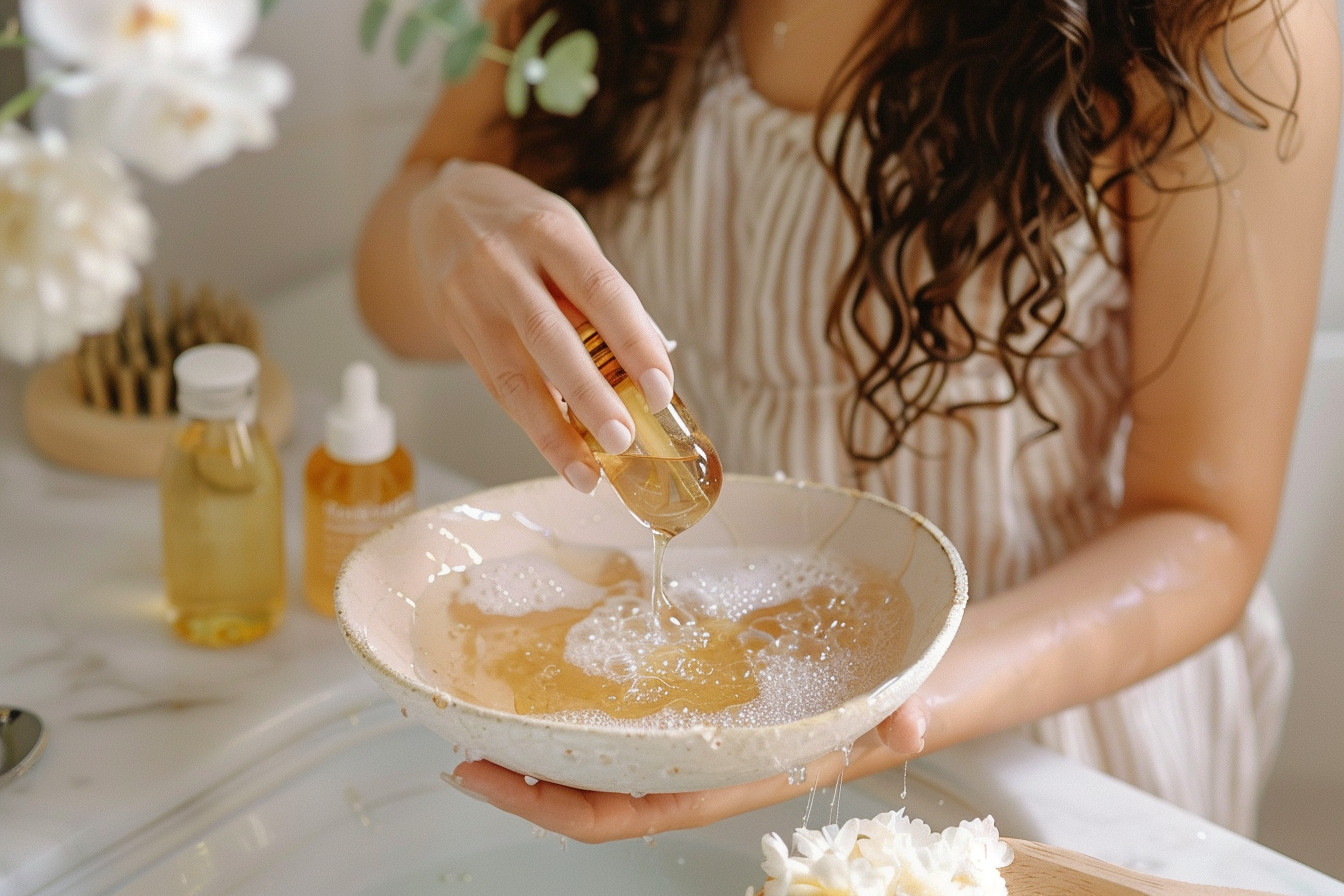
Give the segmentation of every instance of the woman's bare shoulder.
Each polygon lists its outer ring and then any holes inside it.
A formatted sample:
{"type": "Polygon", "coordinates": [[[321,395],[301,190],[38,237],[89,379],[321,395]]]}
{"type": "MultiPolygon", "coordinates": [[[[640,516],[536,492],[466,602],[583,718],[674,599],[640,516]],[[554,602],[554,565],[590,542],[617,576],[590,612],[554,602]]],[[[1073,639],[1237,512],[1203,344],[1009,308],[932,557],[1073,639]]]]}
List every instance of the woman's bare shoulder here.
{"type": "MultiPolygon", "coordinates": [[[[482,59],[467,79],[445,85],[406,154],[406,165],[425,162],[437,165],[451,158],[462,158],[506,164],[513,158],[514,137],[510,119],[505,110],[504,97],[505,66],[495,61],[482,59]]],[[[482,20],[493,23],[495,43],[512,48],[519,34],[519,9],[523,0],[485,0],[479,12],[482,20]]]]}

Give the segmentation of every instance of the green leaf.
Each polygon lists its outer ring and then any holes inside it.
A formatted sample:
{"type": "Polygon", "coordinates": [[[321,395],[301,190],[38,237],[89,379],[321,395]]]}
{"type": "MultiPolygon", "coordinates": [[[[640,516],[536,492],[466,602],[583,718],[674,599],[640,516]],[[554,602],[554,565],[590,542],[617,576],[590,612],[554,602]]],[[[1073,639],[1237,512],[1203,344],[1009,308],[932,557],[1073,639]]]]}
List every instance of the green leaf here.
{"type": "Polygon", "coordinates": [[[409,64],[426,31],[426,20],[421,11],[417,10],[406,17],[396,35],[394,53],[396,60],[403,65],[409,64]]]}
{"type": "Polygon", "coordinates": [[[0,126],[17,120],[32,108],[45,91],[45,84],[36,84],[13,96],[0,107],[0,126]]]}
{"type": "Polygon", "coordinates": [[[366,52],[372,51],[381,32],[383,26],[391,9],[391,0],[371,0],[364,8],[360,23],[360,44],[366,52]]]}
{"type": "Polygon", "coordinates": [[[460,80],[468,75],[475,67],[482,47],[490,39],[491,29],[488,23],[478,21],[459,36],[447,44],[443,53],[441,65],[441,74],[444,79],[450,81],[460,80]]]}
{"type": "Polygon", "coordinates": [[[580,30],[563,36],[545,53],[546,74],[535,90],[537,102],[544,109],[555,114],[570,116],[579,114],[596,91],[598,84],[593,72],[598,50],[597,38],[589,31],[580,30]]]}
{"type": "Polygon", "coordinates": [[[0,31],[0,49],[19,48],[25,48],[32,45],[32,41],[21,33],[19,21],[16,17],[8,21],[0,31]]]}
{"type": "Polygon", "coordinates": [[[559,16],[554,10],[549,10],[534,22],[519,42],[514,51],[514,57],[506,73],[505,86],[506,110],[514,117],[521,117],[526,111],[529,99],[530,87],[524,76],[523,69],[529,61],[540,57],[540,48],[545,35],[557,23],[559,16]]]}
{"type": "Polygon", "coordinates": [[[278,4],[279,0],[260,0],[260,12],[263,17],[269,14],[278,4]]]}
{"type": "Polygon", "coordinates": [[[430,0],[425,12],[455,31],[463,30],[470,27],[477,21],[476,17],[467,6],[464,0],[430,0]]]}

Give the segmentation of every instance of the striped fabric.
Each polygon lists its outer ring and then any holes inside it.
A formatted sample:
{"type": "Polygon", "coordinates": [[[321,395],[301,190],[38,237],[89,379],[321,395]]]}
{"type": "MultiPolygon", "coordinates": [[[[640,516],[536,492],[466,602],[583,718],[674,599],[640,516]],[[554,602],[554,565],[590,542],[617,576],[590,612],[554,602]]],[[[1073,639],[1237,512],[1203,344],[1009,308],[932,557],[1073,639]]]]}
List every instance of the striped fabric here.
{"type": "MultiPolygon", "coordinates": [[[[830,295],[854,248],[854,238],[833,185],[812,151],[813,117],[772,106],[755,92],[740,66],[729,61],[704,95],[664,188],[638,200],[612,194],[590,202],[584,210],[598,238],[668,335],[680,342],[674,356],[677,390],[717,447],[728,471],[789,476],[862,487],[919,511],[945,531],[965,556],[974,600],[988,597],[1055,561],[1115,519],[1125,420],[1127,282],[1111,261],[1121,251],[1118,229],[1108,223],[1106,252],[1083,225],[1064,234],[1059,247],[1070,271],[1068,332],[1077,345],[1057,344],[1059,359],[1037,365],[1032,384],[1046,413],[1065,424],[1061,432],[1031,442],[1043,423],[1023,402],[969,413],[961,423],[930,416],[917,425],[906,447],[885,463],[858,476],[842,445],[842,412],[853,385],[823,338],[830,295]]],[[[1242,629],[1175,668],[1112,698],[1066,712],[1032,726],[1038,740],[1245,834],[1252,830],[1257,795],[1273,755],[1286,698],[1288,660],[1271,597],[1260,593],[1242,629]]],[[[1010,384],[996,360],[986,354],[959,365],[941,393],[948,403],[1005,396],[1010,384]]],[[[964,306],[980,333],[994,333],[1002,310],[995,275],[975,278],[966,288],[964,306]]]]}

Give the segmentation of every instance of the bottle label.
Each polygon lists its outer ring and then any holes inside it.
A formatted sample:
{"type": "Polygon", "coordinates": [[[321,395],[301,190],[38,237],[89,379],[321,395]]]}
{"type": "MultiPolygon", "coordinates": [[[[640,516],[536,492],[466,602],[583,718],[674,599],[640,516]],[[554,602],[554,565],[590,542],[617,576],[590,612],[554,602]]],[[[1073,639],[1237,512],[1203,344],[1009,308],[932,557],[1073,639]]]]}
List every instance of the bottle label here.
{"type": "Polygon", "coordinates": [[[389,501],[378,504],[347,505],[334,501],[321,501],[322,526],[325,534],[323,566],[328,574],[334,575],[350,552],[365,538],[415,509],[415,498],[411,491],[389,501]]]}
{"type": "Polygon", "coordinates": [[[327,531],[332,533],[362,536],[370,534],[411,511],[414,506],[414,495],[408,492],[387,502],[376,504],[347,505],[334,501],[322,501],[322,510],[327,531]]]}

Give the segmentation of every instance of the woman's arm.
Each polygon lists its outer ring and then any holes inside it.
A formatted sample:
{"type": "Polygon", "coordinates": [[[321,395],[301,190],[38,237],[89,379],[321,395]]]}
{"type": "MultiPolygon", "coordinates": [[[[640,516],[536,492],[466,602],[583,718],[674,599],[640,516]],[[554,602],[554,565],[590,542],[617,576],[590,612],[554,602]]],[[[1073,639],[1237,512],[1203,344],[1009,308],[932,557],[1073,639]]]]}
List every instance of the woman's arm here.
{"type": "MultiPolygon", "coordinates": [[[[1133,425],[1126,457],[1121,523],[1042,574],[977,607],[948,662],[939,668],[925,693],[932,707],[929,742],[934,747],[1010,726],[1118,690],[1182,659],[1229,630],[1240,619],[1270,548],[1314,325],[1338,136],[1340,96],[1339,48],[1333,2],[1298,0],[1287,14],[1301,79],[1296,121],[1256,131],[1220,116],[1204,141],[1226,186],[1161,193],[1136,180],[1128,183],[1133,425]]],[[[1294,68],[1271,18],[1276,4],[1266,3],[1235,26],[1230,45],[1238,55],[1238,72],[1262,97],[1291,98],[1294,68]]],[[[1209,178],[1210,158],[1194,146],[1162,167],[1157,179],[1168,186],[1209,178]]]]}
{"type": "MultiPolygon", "coordinates": [[[[398,175],[377,200],[363,228],[357,256],[356,290],[366,324],[391,350],[410,357],[443,360],[461,358],[470,364],[492,395],[529,436],[552,467],[580,491],[591,492],[599,478],[597,462],[567,417],[571,411],[610,453],[619,454],[630,446],[634,427],[625,405],[597,370],[574,331],[578,320],[590,320],[655,411],[665,408],[673,394],[672,369],[662,337],[634,293],[604,255],[582,217],[567,201],[506,168],[514,156],[515,134],[503,107],[504,67],[485,62],[468,81],[446,89],[398,175]]],[[[499,0],[483,9],[509,34],[514,0],[499,0]]]]}
{"type": "MultiPolygon", "coordinates": [[[[1301,83],[1291,156],[1284,160],[1278,122],[1259,132],[1221,117],[1205,139],[1226,182],[1222,188],[1156,192],[1139,183],[1129,183],[1128,259],[1132,274],[1133,425],[1126,465],[1123,512],[1119,523],[1031,580],[968,608],[957,638],[918,696],[851,750],[848,778],[890,767],[913,755],[1011,727],[1110,694],[1187,657],[1236,625],[1270,546],[1313,326],[1338,135],[1340,96],[1339,48],[1333,5],[1329,0],[1297,0],[1287,12],[1301,83]]],[[[809,785],[791,786],[781,777],[725,790],[643,797],[588,793],[543,783],[529,788],[522,778],[488,763],[466,763],[456,770],[456,783],[545,827],[580,840],[616,839],[700,824],[796,795],[809,785]]],[[[1274,4],[1264,3],[1256,14],[1238,20],[1230,45],[1241,75],[1264,96],[1289,97],[1294,65],[1268,18],[1274,4]]],[[[1209,162],[1197,147],[1166,164],[1160,174],[1172,184],[1207,177],[1209,162]]],[[[841,769],[838,754],[810,765],[808,781],[832,779],[841,769]]]]}
{"type": "MultiPolygon", "coordinates": [[[[429,320],[429,306],[420,277],[412,241],[410,211],[412,201],[431,183],[440,166],[450,158],[462,158],[508,165],[513,155],[513,136],[503,103],[504,67],[492,62],[482,62],[468,79],[446,86],[408,153],[401,168],[381,192],[364,221],[356,249],[355,270],[356,297],[366,326],[393,352],[411,358],[446,360],[461,358],[461,352],[442,327],[429,320]]],[[[481,11],[482,18],[496,21],[500,32],[512,3],[491,1],[481,11]]]]}

